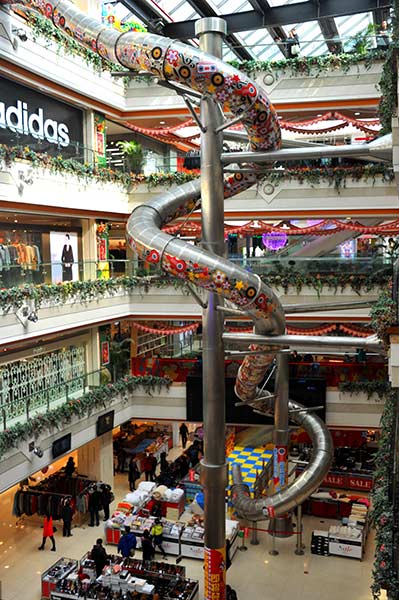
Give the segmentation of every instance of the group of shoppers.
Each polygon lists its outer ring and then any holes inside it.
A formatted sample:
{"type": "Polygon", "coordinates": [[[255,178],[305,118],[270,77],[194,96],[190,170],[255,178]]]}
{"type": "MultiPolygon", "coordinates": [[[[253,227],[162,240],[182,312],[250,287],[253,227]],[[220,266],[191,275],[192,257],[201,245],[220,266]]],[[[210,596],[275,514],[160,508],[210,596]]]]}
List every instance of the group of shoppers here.
{"type": "MultiPolygon", "coordinates": [[[[141,541],[142,553],[142,559],[145,561],[152,561],[155,555],[155,548],[158,547],[162,554],[163,560],[168,558],[162,545],[163,537],[163,527],[160,519],[156,518],[153,526],[150,532],[148,529],[144,530],[141,541]]],[[[130,531],[130,527],[126,526],[118,544],[118,552],[125,558],[132,558],[135,554],[137,543],[137,539],[134,533],[130,531]]],[[[103,540],[99,537],[91,551],[91,559],[95,562],[96,576],[100,576],[104,568],[108,563],[109,557],[103,545],[103,540]]]]}

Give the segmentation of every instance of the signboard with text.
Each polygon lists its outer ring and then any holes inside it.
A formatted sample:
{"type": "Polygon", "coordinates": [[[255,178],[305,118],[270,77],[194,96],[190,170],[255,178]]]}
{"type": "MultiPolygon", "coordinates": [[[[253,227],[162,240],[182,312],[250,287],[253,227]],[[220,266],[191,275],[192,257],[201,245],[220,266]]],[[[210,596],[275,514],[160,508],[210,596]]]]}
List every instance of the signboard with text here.
{"type": "Polygon", "coordinates": [[[0,76],[0,143],[9,146],[28,146],[38,152],[46,152],[53,155],[61,154],[65,157],[74,157],[83,159],[83,111],[79,109],[15,82],[0,76]]]}

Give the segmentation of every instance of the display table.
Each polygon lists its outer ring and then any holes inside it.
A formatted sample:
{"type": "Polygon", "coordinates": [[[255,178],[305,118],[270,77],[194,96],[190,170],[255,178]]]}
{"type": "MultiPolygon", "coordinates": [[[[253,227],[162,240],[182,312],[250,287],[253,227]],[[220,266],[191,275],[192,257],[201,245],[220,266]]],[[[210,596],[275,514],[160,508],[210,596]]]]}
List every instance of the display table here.
{"type": "MultiPolygon", "coordinates": [[[[204,528],[197,525],[193,526],[181,521],[169,521],[162,518],[163,532],[163,546],[167,554],[199,559],[202,560],[204,555],[204,528]]],[[[137,548],[141,548],[141,539],[145,528],[150,531],[156,518],[133,515],[131,517],[127,517],[125,523],[135,535],[137,540],[137,548]]],[[[239,528],[239,523],[236,521],[226,520],[226,537],[230,542],[230,558],[233,558],[238,547],[239,540],[238,536],[239,528]]],[[[120,537],[120,529],[114,529],[106,526],[105,529],[107,544],[118,544],[120,537]]]]}
{"type": "MultiPolygon", "coordinates": [[[[155,561],[145,562],[135,559],[124,559],[118,556],[110,556],[110,565],[105,567],[101,576],[96,579],[94,565],[87,554],[81,559],[79,567],[77,562],[75,567],[58,580],[50,596],[50,600],[79,600],[83,598],[100,599],[108,598],[130,600],[140,598],[164,600],[172,600],[178,598],[182,600],[199,600],[199,586],[198,581],[186,579],[184,567],[155,561]]],[[[50,570],[58,565],[59,560],[50,570]]],[[[62,562],[70,559],[61,559],[62,562]]]]}
{"type": "Polygon", "coordinates": [[[42,599],[50,599],[52,591],[56,589],[57,583],[77,569],[78,561],[73,559],[63,557],[43,573],[41,577],[41,595],[42,599]]]}
{"type": "Polygon", "coordinates": [[[353,504],[351,513],[348,518],[343,518],[343,524],[330,526],[329,531],[312,531],[311,553],[327,556],[331,555],[348,557],[362,560],[368,532],[368,519],[366,506],[353,504]]]}

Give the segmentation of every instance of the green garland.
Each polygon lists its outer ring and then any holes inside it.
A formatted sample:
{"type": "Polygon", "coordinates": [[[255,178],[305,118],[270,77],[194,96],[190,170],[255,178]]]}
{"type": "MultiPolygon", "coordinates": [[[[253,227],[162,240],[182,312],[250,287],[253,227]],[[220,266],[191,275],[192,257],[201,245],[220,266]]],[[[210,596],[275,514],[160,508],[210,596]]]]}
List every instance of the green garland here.
{"type": "Polygon", "coordinates": [[[372,381],[351,381],[343,382],[339,384],[339,390],[343,392],[348,393],[352,395],[360,393],[366,393],[369,400],[373,395],[377,395],[380,401],[384,401],[387,394],[391,389],[391,387],[388,380],[374,380],[372,381]]]}
{"type": "Polygon", "coordinates": [[[70,400],[44,414],[40,414],[24,422],[20,422],[1,432],[0,433],[0,458],[8,451],[13,448],[17,448],[21,440],[27,440],[33,437],[37,439],[43,433],[61,429],[71,423],[73,418],[87,418],[96,410],[109,407],[111,403],[119,397],[122,397],[122,402],[127,404],[130,400],[130,395],[140,386],[144,388],[149,395],[155,391],[160,392],[165,386],[168,390],[172,382],[166,377],[148,376],[126,376],[113,383],[102,385],[84,394],[81,398],[70,400]]]}
{"type": "MultiPolygon", "coordinates": [[[[147,176],[143,174],[125,173],[108,168],[98,166],[97,164],[81,163],[75,160],[59,156],[51,156],[45,153],[36,152],[28,147],[17,146],[11,147],[0,144],[0,163],[10,166],[18,160],[25,160],[30,162],[33,168],[42,168],[47,169],[51,172],[72,175],[87,182],[92,180],[102,183],[113,183],[120,184],[127,190],[142,183],[146,183],[149,189],[159,186],[165,186],[180,185],[199,177],[198,172],[155,173],[147,176]]],[[[282,170],[269,170],[262,179],[276,185],[280,185],[284,182],[296,180],[301,183],[307,183],[313,186],[328,183],[338,189],[345,186],[348,179],[355,181],[371,181],[373,185],[378,177],[390,182],[393,178],[392,168],[382,164],[374,165],[359,165],[348,167],[323,167],[319,168],[295,167],[282,170]]]]}
{"type": "MultiPolygon", "coordinates": [[[[96,52],[84,46],[74,38],[55,26],[52,22],[41,14],[35,11],[28,11],[21,8],[16,11],[26,19],[31,28],[33,41],[40,37],[57,44],[58,52],[61,50],[67,55],[78,56],[82,58],[88,66],[92,67],[94,71],[100,73],[104,71],[112,72],[117,71],[119,72],[125,70],[127,74],[129,70],[122,67],[102,57],[96,52]]],[[[144,81],[151,84],[152,77],[149,75],[137,75],[135,81],[144,81]]],[[[127,77],[123,79],[126,87],[129,83],[131,78],[127,77]]]]}
{"type": "Polygon", "coordinates": [[[246,73],[250,76],[255,76],[260,72],[271,72],[277,75],[282,74],[287,74],[291,76],[304,75],[309,75],[317,77],[323,73],[340,70],[347,73],[352,66],[357,66],[359,73],[361,64],[368,70],[377,61],[385,60],[387,54],[386,50],[375,50],[362,53],[325,54],[321,56],[311,57],[301,57],[290,59],[285,59],[274,61],[261,61],[257,60],[245,61],[231,61],[230,64],[234,67],[246,73]]]}
{"type": "Polygon", "coordinates": [[[392,470],[394,462],[394,446],[397,412],[397,406],[399,399],[398,391],[391,391],[386,394],[385,408],[381,418],[381,435],[375,462],[374,479],[374,486],[371,497],[372,501],[371,521],[376,529],[376,548],[371,589],[374,600],[378,600],[382,589],[386,589],[388,598],[394,599],[398,597],[399,589],[397,566],[394,562],[394,522],[392,488],[392,470]]]}
{"type": "Polygon", "coordinates": [[[370,312],[371,320],[371,326],[383,343],[387,349],[389,346],[389,338],[388,329],[395,324],[397,319],[395,302],[392,298],[391,286],[389,281],[384,284],[381,282],[384,287],[382,292],[381,292],[377,301],[372,307],[370,312]]]}
{"type": "MultiPolygon", "coordinates": [[[[32,302],[37,310],[47,302],[57,305],[62,305],[69,301],[82,304],[122,292],[129,294],[136,290],[149,294],[151,287],[160,289],[171,286],[184,292],[187,288],[184,281],[163,274],[142,277],[138,276],[124,276],[115,278],[68,282],[56,284],[29,284],[18,287],[0,289],[0,309],[5,313],[15,311],[27,302],[32,302]]],[[[295,270],[293,266],[286,266],[278,264],[265,274],[261,275],[261,279],[272,286],[282,288],[287,295],[290,288],[295,288],[298,294],[305,286],[314,289],[319,296],[324,288],[335,293],[348,287],[359,295],[363,292],[369,292],[376,288],[386,285],[388,275],[386,271],[373,271],[369,274],[334,273],[328,274],[306,273],[295,270]]],[[[374,319],[372,325],[374,330],[381,336],[381,329],[374,319]]]]}
{"type": "Polygon", "coordinates": [[[366,165],[356,165],[348,167],[290,167],[283,170],[272,170],[268,173],[262,179],[278,185],[284,182],[295,180],[301,184],[307,183],[312,186],[327,183],[337,189],[345,187],[348,179],[352,181],[370,181],[374,185],[377,179],[382,177],[385,181],[389,182],[393,181],[394,177],[393,169],[389,166],[381,163],[366,165]]]}
{"type": "Polygon", "coordinates": [[[367,274],[354,274],[350,272],[339,272],[323,273],[311,272],[305,273],[296,269],[294,264],[286,266],[278,263],[273,265],[272,269],[264,274],[260,274],[261,279],[271,286],[282,288],[287,295],[289,288],[295,288],[298,294],[301,292],[304,287],[309,287],[315,290],[319,296],[324,289],[327,289],[335,294],[340,290],[341,292],[347,287],[351,288],[356,294],[361,295],[361,292],[369,292],[377,287],[386,286],[390,273],[390,268],[386,269],[373,270],[367,274]]]}

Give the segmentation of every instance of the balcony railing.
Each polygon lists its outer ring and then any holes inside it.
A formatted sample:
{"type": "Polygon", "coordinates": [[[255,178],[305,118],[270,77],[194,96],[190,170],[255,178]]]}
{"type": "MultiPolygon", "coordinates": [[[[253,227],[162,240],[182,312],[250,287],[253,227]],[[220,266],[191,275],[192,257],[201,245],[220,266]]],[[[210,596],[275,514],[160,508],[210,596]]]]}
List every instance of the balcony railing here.
{"type": "MultiPolygon", "coordinates": [[[[288,285],[296,286],[296,280],[301,281],[303,285],[307,285],[306,278],[320,278],[320,282],[324,278],[335,277],[339,286],[340,277],[348,283],[357,283],[356,287],[367,281],[369,288],[380,283],[392,274],[392,260],[381,257],[372,257],[345,259],[337,257],[329,257],[313,258],[303,257],[297,258],[288,256],[279,258],[269,257],[250,258],[233,256],[228,259],[251,272],[255,273],[269,280],[271,285],[280,285],[283,278],[288,285]]],[[[160,267],[135,258],[131,260],[111,259],[104,261],[95,261],[83,260],[74,262],[71,269],[66,269],[61,261],[34,263],[27,263],[3,265],[0,269],[0,288],[5,289],[33,284],[66,283],[70,281],[83,281],[124,277],[140,277],[160,275],[161,271],[160,267]]]]}
{"type": "Polygon", "coordinates": [[[29,395],[24,395],[23,390],[16,387],[8,391],[4,389],[0,391],[0,421],[3,429],[6,429],[23,417],[27,420],[36,414],[46,412],[61,402],[65,402],[73,398],[79,398],[86,392],[101,385],[107,381],[107,373],[105,369],[101,369],[71,378],[67,380],[48,387],[44,387],[29,395]]]}

